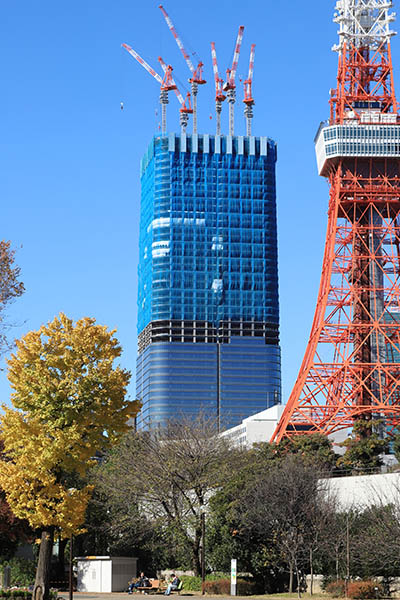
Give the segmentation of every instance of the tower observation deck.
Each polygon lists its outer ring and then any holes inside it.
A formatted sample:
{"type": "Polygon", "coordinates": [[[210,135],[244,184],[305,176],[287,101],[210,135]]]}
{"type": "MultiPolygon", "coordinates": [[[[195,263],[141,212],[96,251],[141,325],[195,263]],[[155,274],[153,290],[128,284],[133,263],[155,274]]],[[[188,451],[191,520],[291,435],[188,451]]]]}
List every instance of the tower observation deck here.
{"type": "Polygon", "coordinates": [[[400,424],[400,365],[398,359],[400,347],[400,125],[394,88],[390,41],[395,32],[390,29],[395,15],[391,12],[392,2],[385,0],[338,0],[334,20],[339,26],[339,42],[333,49],[339,53],[337,87],[330,92],[330,119],[320,125],[315,139],[318,171],[329,180],[330,190],[327,232],[320,287],[309,341],[298,377],[273,439],[277,440],[300,433],[329,433],[352,426],[355,419],[384,419],[389,433],[400,424]]]}

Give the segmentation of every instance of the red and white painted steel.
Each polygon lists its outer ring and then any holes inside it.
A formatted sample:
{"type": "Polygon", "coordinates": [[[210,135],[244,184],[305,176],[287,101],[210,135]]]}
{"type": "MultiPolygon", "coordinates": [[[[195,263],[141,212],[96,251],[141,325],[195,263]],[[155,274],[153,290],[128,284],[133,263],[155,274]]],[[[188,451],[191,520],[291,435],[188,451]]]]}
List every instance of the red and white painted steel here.
{"type": "Polygon", "coordinates": [[[211,41],[211,50],[213,70],[214,75],[216,95],[215,94],[216,110],[216,135],[221,135],[221,120],[222,102],[227,98],[223,93],[223,79],[219,77],[217,58],[215,47],[215,43],[211,41]]]}
{"type": "Polygon", "coordinates": [[[204,65],[200,60],[195,70],[189,55],[186,50],[176,30],[170,17],[162,5],[158,5],[172,34],[183,56],[192,75],[190,79],[193,101],[193,133],[197,134],[197,103],[198,85],[202,85],[206,83],[203,77],[203,69],[204,65]]]}
{"type": "Polygon", "coordinates": [[[223,88],[227,93],[227,97],[229,105],[229,134],[233,136],[234,134],[234,106],[236,99],[236,88],[235,79],[243,36],[244,30],[244,26],[240,26],[239,29],[236,41],[233,59],[231,68],[226,71],[227,76],[227,80],[223,88]]]}
{"type": "MultiPolygon", "coordinates": [[[[185,133],[188,121],[188,116],[194,112],[191,105],[191,99],[190,92],[188,92],[185,101],[175,82],[171,76],[172,83],[175,87],[174,91],[181,105],[180,112],[180,118],[181,132],[185,133]],[[186,101],[188,102],[188,106],[186,106],[186,101]]],[[[160,56],[158,60],[165,74],[167,75],[168,67],[160,56]]]]}
{"type": "Polygon", "coordinates": [[[160,85],[160,99],[162,118],[161,131],[165,136],[167,129],[166,106],[169,102],[168,96],[168,92],[178,89],[172,77],[172,71],[173,69],[171,65],[166,66],[164,73],[164,78],[161,78],[159,74],[132,48],[124,42],[122,45],[128,52],[132,56],[153,76],[160,85]]]}
{"type": "Polygon", "coordinates": [[[328,178],[330,189],[327,231],[320,286],[310,337],[296,383],[273,437],[275,441],[297,434],[317,432],[327,434],[351,427],[355,419],[383,419],[388,433],[400,426],[400,123],[394,89],[390,41],[394,32],[389,29],[395,15],[389,13],[392,3],[388,0],[339,0],[336,5],[335,21],[339,24],[338,64],[337,87],[331,91],[331,113],[329,122],[321,125],[317,138],[320,173],[328,178]]]}
{"type": "Polygon", "coordinates": [[[250,52],[249,67],[248,76],[244,82],[244,99],[245,107],[244,111],[246,122],[246,135],[251,137],[251,121],[253,117],[253,112],[252,108],[255,104],[254,100],[252,96],[252,83],[254,68],[255,44],[252,44],[250,52]]]}

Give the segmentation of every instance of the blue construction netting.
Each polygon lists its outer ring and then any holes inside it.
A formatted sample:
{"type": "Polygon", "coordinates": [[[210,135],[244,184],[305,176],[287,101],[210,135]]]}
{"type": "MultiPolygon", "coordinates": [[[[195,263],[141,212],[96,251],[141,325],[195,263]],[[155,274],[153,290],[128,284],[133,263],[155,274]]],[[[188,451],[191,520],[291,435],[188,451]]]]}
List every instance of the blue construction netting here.
{"type": "Polygon", "coordinates": [[[142,196],[141,200],[138,308],[138,333],[154,320],[202,320],[214,323],[230,319],[279,324],[275,171],[276,144],[268,138],[252,138],[172,135],[153,139],[142,161],[141,172],[142,196]]]}

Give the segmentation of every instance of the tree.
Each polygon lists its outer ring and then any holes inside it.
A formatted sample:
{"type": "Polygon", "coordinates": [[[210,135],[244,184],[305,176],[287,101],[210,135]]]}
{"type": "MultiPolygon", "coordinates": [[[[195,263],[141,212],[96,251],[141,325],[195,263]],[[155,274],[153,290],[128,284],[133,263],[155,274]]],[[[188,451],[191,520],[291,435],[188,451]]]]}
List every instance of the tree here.
{"type": "Polygon", "coordinates": [[[175,554],[180,553],[198,575],[200,571],[201,522],[201,512],[208,504],[210,496],[225,481],[237,451],[231,449],[228,440],[217,435],[216,422],[202,415],[195,419],[184,417],[178,421],[170,421],[162,428],[151,433],[143,432],[127,434],[119,446],[112,450],[105,464],[100,466],[96,475],[99,489],[106,497],[116,526],[121,533],[134,529],[138,540],[143,539],[150,526],[156,529],[166,542],[175,549],[175,554]]]}
{"type": "Polygon", "coordinates": [[[5,493],[0,490],[0,560],[11,558],[18,544],[32,539],[32,531],[26,521],[17,518],[12,512],[5,498],[5,493]]]}
{"type": "Polygon", "coordinates": [[[381,455],[387,452],[388,448],[388,438],[382,439],[376,431],[376,427],[380,425],[380,421],[362,420],[354,421],[352,435],[340,445],[346,448],[345,453],[337,460],[337,468],[347,470],[356,473],[368,473],[382,465],[381,455]]]}
{"type": "Polygon", "coordinates": [[[304,462],[316,465],[320,472],[331,472],[336,464],[337,457],[333,450],[331,440],[326,436],[318,433],[310,434],[298,435],[283,439],[279,444],[279,453],[281,457],[287,454],[291,454],[300,456],[304,462]]]}
{"type": "Polygon", "coordinates": [[[121,355],[121,349],[113,331],[96,324],[94,319],[84,318],[74,323],[62,313],[51,322],[29,333],[17,342],[17,350],[8,361],[8,377],[13,391],[11,397],[14,409],[3,407],[5,412],[0,429],[0,436],[4,445],[4,458],[0,462],[0,485],[5,491],[8,503],[17,517],[27,519],[31,526],[42,530],[34,594],[36,600],[47,599],[51,553],[55,529],[63,537],[68,537],[77,532],[84,521],[86,507],[93,488],[83,480],[97,451],[108,449],[128,428],[127,419],[137,413],[138,403],[125,400],[126,390],[130,377],[129,372],[114,365],[114,361],[121,355]]]}
{"type": "Polygon", "coordinates": [[[15,255],[15,251],[11,249],[11,245],[9,241],[1,240],[0,243],[0,353],[9,349],[7,334],[8,327],[5,318],[5,313],[8,306],[17,298],[23,294],[24,290],[24,284],[19,280],[20,272],[20,268],[16,266],[14,261],[15,255]]]}
{"type": "Polygon", "coordinates": [[[301,572],[309,558],[307,550],[310,546],[309,541],[313,527],[313,519],[318,507],[320,512],[326,496],[326,485],[313,465],[303,461],[299,456],[288,455],[285,460],[279,461],[256,482],[254,488],[248,488],[237,504],[237,511],[240,529],[252,536],[253,532],[264,537],[264,542],[267,547],[273,545],[279,550],[280,554],[288,566],[290,575],[289,592],[292,592],[293,574],[296,574],[298,594],[300,591],[301,572]]]}

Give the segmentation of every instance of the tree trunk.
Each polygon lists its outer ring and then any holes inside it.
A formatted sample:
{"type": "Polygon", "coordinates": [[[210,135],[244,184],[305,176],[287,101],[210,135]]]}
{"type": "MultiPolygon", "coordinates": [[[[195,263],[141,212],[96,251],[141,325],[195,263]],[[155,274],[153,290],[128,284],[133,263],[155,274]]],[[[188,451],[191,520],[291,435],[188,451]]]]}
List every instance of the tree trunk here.
{"type": "Polygon", "coordinates": [[[37,569],[33,594],[33,600],[48,600],[49,596],[50,570],[54,536],[54,527],[48,527],[42,530],[39,554],[37,569]]]}
{"type": "Polygon", "coordinates": [[[61,582],[65,583],[65,550],[68,540],[69,539],[60,539],[58,543],[58,554],[57,575],[57,579],[61,582]]]}
{"type": "Polygon", "coordinates": [[[310,546],[310,595],[313,595],[313,550],[310,546]]]}
{"type": "Polygon", "coordinates": [[[201,528],[199,524],[195,531],[195,538],[191,544],[192,548],[192,567],[195,575],[197,576],[201,575],[201,567],[200,552],[201,532],[201,528]]]}
{"type": "Polygon", "coordinates": [[[337,549],[336,550],[336,557],[335,561],[336,573],[336,580],[339,581],[339,553],[337,549]]]}
{"type": "Polygon", "coordinates": [[[301,586],[300,575],[298,567],[297,559],[296,558],[295,565],[296,574],[297,582],[297,597],[300,598],[301,598],[301,586]]]}
{"type": "Polygon", "coordinates": [[[289,567],[289,592],[290,594],[293,593],[293,566],[292,562],[290,562],[289,567]]]}

